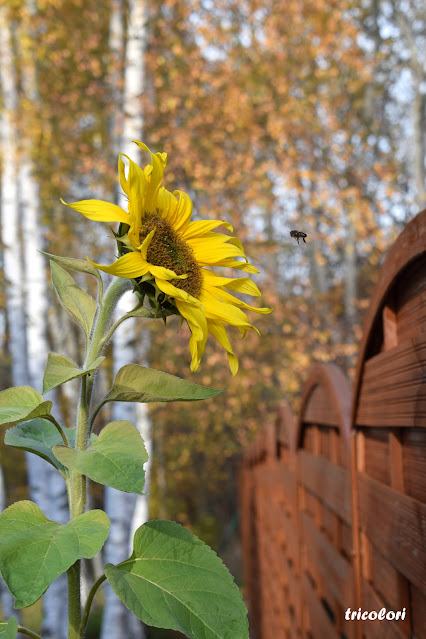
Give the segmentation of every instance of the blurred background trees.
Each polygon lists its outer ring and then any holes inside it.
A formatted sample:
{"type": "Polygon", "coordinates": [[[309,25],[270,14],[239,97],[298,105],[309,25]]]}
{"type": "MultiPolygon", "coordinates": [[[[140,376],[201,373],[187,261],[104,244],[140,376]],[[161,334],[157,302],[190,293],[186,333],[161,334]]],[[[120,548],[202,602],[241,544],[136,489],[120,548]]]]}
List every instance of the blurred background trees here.
{"type": "MultiPolygon", "coordinates": [[[[130,137],[141,139],[155,151],[168,151],[165,187],[187,191],[194,200],[194,218],[224,219],[232,223],[259,275],[255,277],[263,296],[261,304],[275,307],[273,315],[253,318],[263,336],[250,335],[243,341],[232,335],[241,370],[232,380],[222,350],[210,342],[198,373],[189,373],[188,329],[177,320],[135,323],[124,338],[138,361],[225,391],[216,400],[202,404],[153,406],[141,419],[152,428],[153,445],[149,516],[177,519],[219,550],[239,580],[236,491],[236,473],[242,448],[250,442],[262,423],[271,419],[282,393],[297,406],[299,389],[309,366],[316,361],[335,361],[352,375],[364,311],[384,252],[407,221],[426,205],[425,177],[426,107],[424,4],[423,0],[168,0],[156,3],[132,0],[5,0],[0,8],[1,82],[1,219],[0,362],[1,388],[30,382],[42,374],[44,346],[80,361],[81,336],[54,300],[48,284],[48,262],[36,250],[109,262],[116,250],[106,224],[104,230],[67,210],[58,199],[117,199],[117,150],[129,152],[130,137]],[[299,246],[288,235],[294,227],[308,233],[307,243],[299,246]]],[[[27,494],[27,474],[32,495],[37,489],[30,477],[39,478],[16,452],[0,450],[8,503],[27,494]]],[[[67,425],[72,425],[76,390],[72,383],[55,399],[67,425]]],[[[40,497],[55,512],[64,506],[61,488],[52,489],[40,497]]],[[[100,486],[92,486],[92,500],[104,499],[100,486]]],[[[55,622],[45,621],[46,636],[55,622]]]]}

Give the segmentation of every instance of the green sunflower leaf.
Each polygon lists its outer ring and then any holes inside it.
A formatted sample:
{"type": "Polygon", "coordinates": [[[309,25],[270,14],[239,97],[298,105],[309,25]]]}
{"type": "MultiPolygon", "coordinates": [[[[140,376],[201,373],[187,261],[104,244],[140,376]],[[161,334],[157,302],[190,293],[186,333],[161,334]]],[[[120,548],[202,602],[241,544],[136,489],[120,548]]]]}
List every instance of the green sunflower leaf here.
{"type": "Polygon", "coordinates": [[[132,612],[145,623],[151,626],[180,631],[192,639],[248,639],[247,611],[242,601],[242,597],[229,572],[217,555],[206,545],[189,531],[174,522],[160,521],[150,521],[139,528],[135,533],[133,554],[128,560],[116,566],[107,563],[105,574],[117,595],[132,612]]]}
{"type": "Polygon", "coordinates": [[[78,272],[82,272],[86,274],[89,274],[97,278],[98,281],[101,281],[101,277],[99,272],[90,262],[83,260],[58,256],[48,253],[49,252],[39,251],[43,254],[47,256],[51,260],[57,264],[64,267],[78,272]]]}
{"type": "Polygon", "coordinates": [[[166,373],[134,364],[129,364],[121,368],[116,375],[112,388],[105,398],[103,403],[113,401],[136,402],[144,403],[155,402],[186,401],[196,401],[210,398],[223,391],[202,386],[166,373]]]}
{"type": "MultiPolygon", "coordinates": [[[[66,469],[53,453],[53,447],[58,444],[63,444],[63,440],[57,429],[52,423],[42,419],[33,419],[33,420],[17,425],[7,430],[4,440],[5,444],[17,448],[22,449],[35,454],[49,462],[64,475],[66,474],[66,469]]],[[[70,446],[75,447],[76,432],[74,428],[64,428],[63,430],[66,436],[70,446]]],[[[91,438],[92,442],[96,441],[97,436],[92,433],[91,438]]]]}
{"type": "Polygon", "coordinates": [[[143,465],[148,459],[148,455],[141,437],[137,429],[131,422],[123,420],[109,423],[100,433],[97,439],[90,447],[83,451],[78,451],[62,445],[56,445],[53,449],[54,454],[64,466],[73,471],[77,471],[87,476],[98,483],[115,488],[121,491],[142,494],[145,476],[143,465]]]}
{"type": "Polygon", "coordinates": [[[79,559],[93,557],[102,547],[108,535],[110,522],[106,514],[100,510],[92,510],[63,525],[47,519],[37,505],[30,501],[22,501],[14,504],[0,514],[0,570],[4,580],[15,599],[14,607],[19,609],[30,605],[37,601],[53,581],[79,559]]]}
{"type": "Polygon", "coordinates": [[[15,639],[18,632],[18,623],[15,617],[11,617],[6,621],[0,621],[0,639],[15,639]]]}
{"type": "Polygon", "coordinates": [[[69,358],[65,356],[53,352],[49,353],[43,379],[43,394],[66,382],[83,376],[96,370],[106,358],[103,356],[99,357],[90,365],[83,369],[79,367],[69,358]]]}
{"type": "Polygon", "coordinates": [[[42,395],[36,390],[29,386],[16,386],[0,392],[0,425],[6,425],[38,417],[44,417],[50,415],[52,405],[52,401],[44,401],[42,395]]]}
{"type": "MultiPolygon", "coordinates": [[[[65,470],[61,463],[57,460],[52,451],[53,446],[59,443],[63,443],[60,433],[52,423],[42,419],[35,419],[15,426],[6,431],[4,440],[5,444],[31,452],[41,457],[63,473],[65,470]]],[[[65,428],[64,431],[69,442],[69,429],[65,428]]]]}
{"type": "Polygon", "coordinates": [[[89,337],[97,309],[96,301],[87,293],[79,287],[71,276],[55,262],[51,261],[51,266],[52,282],[60,302],[64,309],[83,329],[86,335],[89,337]]]}

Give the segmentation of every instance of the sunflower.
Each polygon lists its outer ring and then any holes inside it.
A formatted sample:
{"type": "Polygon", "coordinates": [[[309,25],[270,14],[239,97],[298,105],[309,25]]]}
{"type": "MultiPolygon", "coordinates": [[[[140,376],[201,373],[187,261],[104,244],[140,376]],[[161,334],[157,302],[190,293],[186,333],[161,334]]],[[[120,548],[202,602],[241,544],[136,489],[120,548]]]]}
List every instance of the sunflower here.
{"type": "Polygon", "coordinates": [[[270,313],[272,309],[251,307],[228,291],[237,292],[259,297],[260,292],[256,284],[246,277],[221,277],[209,267],[228,267],[252,273],[258,272],[247,260],[243,247],[238,239],[215,230],[220,226],[232,232],[233,228],[229,223],[215,220],[191,221],[192,211],[192,201],[186,193],[180,191],[168,192],[161,184],[167,161],[167,153],[152,153],[146,145],[138,141],[133,141],[142,149],[150,153],[151,161],[143,170],[127,156],[120,153],[118,164],[120,184],[128,199],[128,212],[114,204],[98,200],[85,200],[66,205],[92,220],[104,222],[119,222],[127,232],[119,238],[123,254],[110,266],[96,264],[87,259],[100,270],[119,277],[133,279],[140,284],[147,283],[186,320],[191,332],[189,344],[192,359],[191,370],[195,371],[199,366],[209,332],[226,350],[231,371],[234,376],[238,369],[238,359],[232,348],[224,325],[236,326],[244,338],[248,329],[258,330],[250,324],[243,308],[264,314],[270,313]],[[127,158],[129,165],[127,175],[122,157],[127,158]]]}

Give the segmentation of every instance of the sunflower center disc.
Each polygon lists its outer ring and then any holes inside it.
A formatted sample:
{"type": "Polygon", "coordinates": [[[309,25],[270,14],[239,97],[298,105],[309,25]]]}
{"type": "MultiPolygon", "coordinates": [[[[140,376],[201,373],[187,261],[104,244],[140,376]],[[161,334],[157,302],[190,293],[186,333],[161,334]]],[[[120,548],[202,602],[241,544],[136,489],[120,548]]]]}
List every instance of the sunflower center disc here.
{"type": "Polygon", "coordinates": [[[167,221],[157,214],[151,214],[144,217],[139,236],[141,244],[151,231],[155,229],[155,232],[149,245],[147,252],[147,261],[153,265],[160,266],[172,270],[178,275],[186,274],[189,276],[185,279],[173,279],[169,282],[177,288],[181,289],[188,293],[194,297],[198,297],[202,288],[202,273],[200,265],[196,261],[192,248],[184,241],[180,238],[178,234],[167,221]]]}

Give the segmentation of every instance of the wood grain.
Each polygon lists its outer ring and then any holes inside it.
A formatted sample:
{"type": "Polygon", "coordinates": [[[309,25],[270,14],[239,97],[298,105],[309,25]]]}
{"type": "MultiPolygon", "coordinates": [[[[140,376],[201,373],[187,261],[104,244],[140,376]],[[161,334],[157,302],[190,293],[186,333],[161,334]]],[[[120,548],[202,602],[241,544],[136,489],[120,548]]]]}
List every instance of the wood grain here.
{"type": "Polygon", "coordinates": [[[356,422],[357,426],[400,427],[426,426],[426,333],[423,333],[405,341],[394,348],[370,358],[365,364],[356,414],[356,422]]]}
{"type": "Polygon", "coordinates": [[[303,592],[309,612],[311,631],[313,639],[341,639],[325,609],[319,600],[307,576],[305,574],[302,579],[303,588],[303,592]]]}
{"type": "MultiPolygon", "coordinates": [[[[361,623],[363,628],[365,639],[410,639],[410,634],[406,634],[403,630],[399,622],[386,620],[378,620],[354,621],[351,623],[361,623]]],[[[363,595],[362,606],[363,610],[379,612],[384,606],[386,609],[386,604],[381,600],[367,581],[363,581],[362,585],[363,595]]]]}
{"type": "Polygon", "coordinates": [[[302,513],[301,516],[303,540],[306,548],[309,562],[314,563],[323,577],[333,595],[343,607],[347,606],[349,602],[353,601],[353,590],[354,578],[352,568],[349,562],[340,555],[338,551],[324,536],[315,526],[311,519],[306,515],[302,513]]]}
{"type": "Polygon", "coordinates": [[[310,492],[318,497],[346,523],[351,524],[352,517],[350,495],[350,479],[348,471],[340,466],[336,466],[324,458],[318,457],[301,449],[299,452],[299,465],[301,482],[310,492]]]}
{"type": "Polygon", "coordinates": [[[386,558],[389,562],[424,593],[426,593],[426,505],[414,499],[396,491],[368,477],[362,473],[358,473],[358,491],[360,526],[365,532],[371,542],[386,558]]]}

